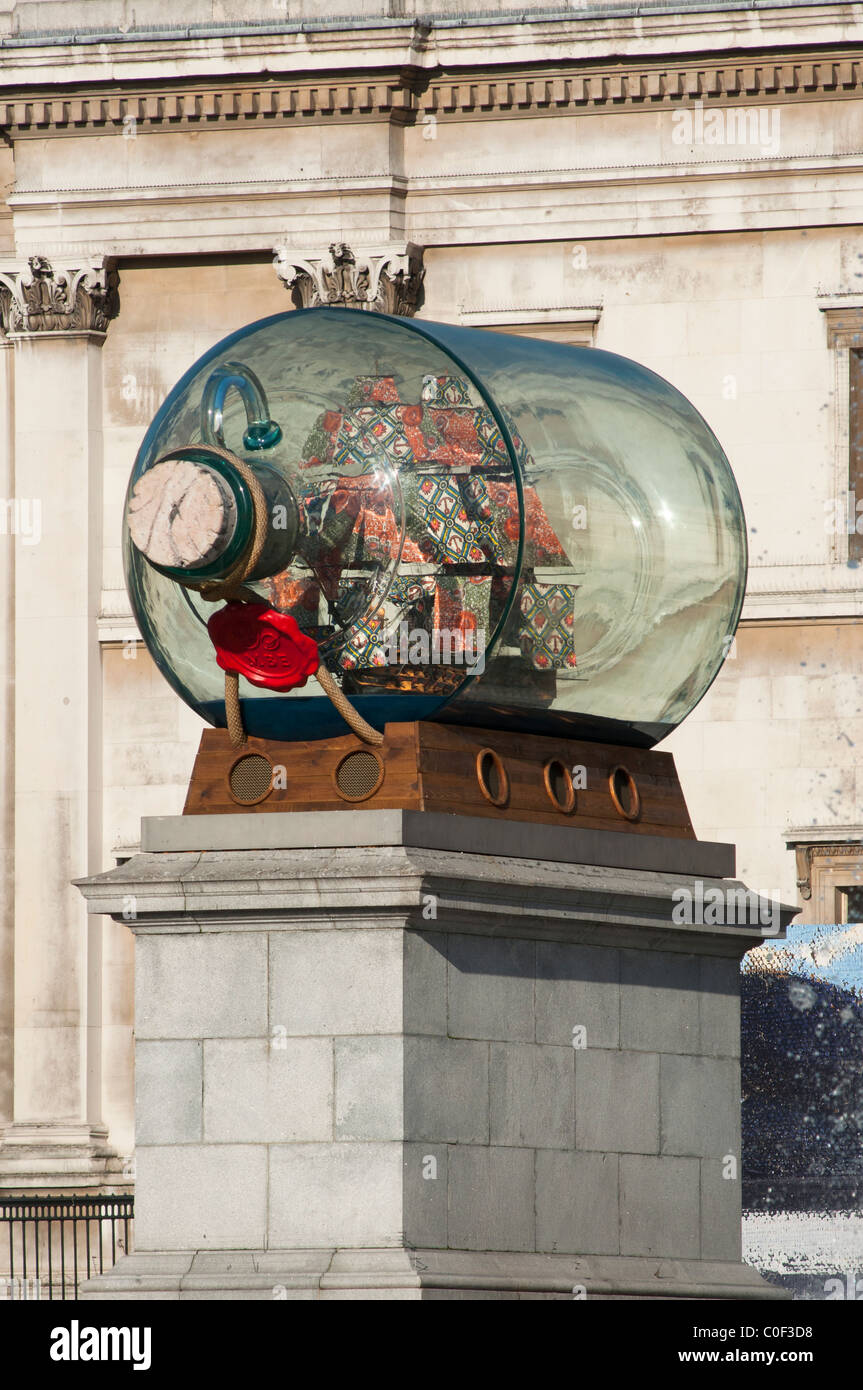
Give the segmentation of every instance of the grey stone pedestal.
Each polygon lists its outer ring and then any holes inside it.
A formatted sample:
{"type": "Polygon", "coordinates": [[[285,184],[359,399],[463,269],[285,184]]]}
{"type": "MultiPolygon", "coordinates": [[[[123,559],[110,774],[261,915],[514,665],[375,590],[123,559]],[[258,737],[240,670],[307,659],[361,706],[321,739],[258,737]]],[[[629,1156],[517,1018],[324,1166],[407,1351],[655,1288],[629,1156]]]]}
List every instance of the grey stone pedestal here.
{"type": "Polygon", "coordinates": [[[740,1261],[739,956],[761,937],[758,927],[675,925],[671,892],[699,878],[709,887],[734,870],[729,847],[393,811],[377,813],[199,817],[145,823],[145,852],[113,871],[79,883],[91,910],[127,920],[136,937],[136,1064],[137,1110],[135,1251],[82,1292],[86,1298],[770,1298],[778,1294],[740,1261]]]}

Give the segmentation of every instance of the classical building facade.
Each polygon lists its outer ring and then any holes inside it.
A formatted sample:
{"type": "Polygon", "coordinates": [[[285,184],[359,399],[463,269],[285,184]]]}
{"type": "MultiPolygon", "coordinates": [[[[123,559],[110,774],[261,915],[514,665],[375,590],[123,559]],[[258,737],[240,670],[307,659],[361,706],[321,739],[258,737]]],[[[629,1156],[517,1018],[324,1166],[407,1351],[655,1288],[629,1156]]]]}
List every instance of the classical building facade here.
{"type": "Polygon", "coordinates": [[[0,864],[0,1190],[120,1190],[133,1176],[132,936],[118,923],[90,921],[72,881],[134,853],[141,816],[180,812],[201,725],[163,681],[135,632],[122,578],[119,525],[128,472],[147,425],[174,382],[206,348],[249,321],[299,305],[334,302],[620,351],[660,373],[693,400],[718,435],[737,475],[748,517],[751,566],[744,618],[719,679],[671,741],[699,836],[738,843],[740,876],[829,922],[857,912],[853,886],[862,880],[863,626],[861,622],[863,262],[863,16],[854,3],[567,7],[491,14],[485,2],[448,16],[445,6],[368,3],[362,21],[282,0],[185,5],[182,28],[163,0],[0,3],[0,864]]]}

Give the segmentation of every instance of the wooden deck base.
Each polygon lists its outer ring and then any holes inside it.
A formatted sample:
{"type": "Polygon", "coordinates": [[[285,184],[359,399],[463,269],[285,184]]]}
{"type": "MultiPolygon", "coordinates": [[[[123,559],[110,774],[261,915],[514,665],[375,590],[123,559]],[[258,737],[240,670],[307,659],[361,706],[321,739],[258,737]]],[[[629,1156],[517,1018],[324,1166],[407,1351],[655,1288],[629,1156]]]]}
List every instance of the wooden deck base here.
{"type": "Polygon", "coordinates": [[[208,814],[378,809],[414,809],[695,839],[694,832],[671,754],[619,746],[427,722],[388,724],[382,746],[371,749],[351,733],[336,739],[289,743],[250,737],[241,749],[232,747],[226,730],[209,729],[203,733],[184,809],[186,815],[208,814]]]}

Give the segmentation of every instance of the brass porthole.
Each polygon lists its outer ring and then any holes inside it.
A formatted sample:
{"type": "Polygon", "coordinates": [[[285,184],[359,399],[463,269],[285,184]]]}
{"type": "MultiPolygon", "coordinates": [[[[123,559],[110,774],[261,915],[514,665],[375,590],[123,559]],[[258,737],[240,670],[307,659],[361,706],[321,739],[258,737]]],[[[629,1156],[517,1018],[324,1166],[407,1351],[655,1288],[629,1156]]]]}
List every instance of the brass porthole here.
{"type": "Polygon", "coordinates": [[[559,759],[550,759],[545,764],[543,770],[543,779],[546,793],[554,808],[562,813],[569,814],[575,809],[576,796],[570,769],[559,759]]]}
{"type": "Polygon", "coordinates": [[[254,805],[263,801],[272,792],[273,782],[273,767],[268,758],[259,753],[242,754],[235,760],[228,773],[228,788],[231,798],[237,803],[243,805],[254,805]]]}
{"type": "Polygon", "coordinates": [[[376,753],[369,750],[354,750],[341,759],[336,768],[333,777],[334,786],[338,794],[342,799],[353,802],[361,802],[373,796],[379,788],[384,778],[384,762],[376,753]]]}
{"type": "Polygon", "coordinates": [[[631,822],[638,820],[641,810],[640,796],[636,782],[629,770],[621,765],[617,765],[612,770],[609,777],[609,786],[612,802],[619,815],[631,822]]]}
{"type": "Polygon", "coordinates": [[[476,757],[476,776],[482,794],[489,803],[498,808],[505,806],[509,796],[509,778],[503,763],[498,754],[493,750],[487,747],[480,750],[476,757]]]}

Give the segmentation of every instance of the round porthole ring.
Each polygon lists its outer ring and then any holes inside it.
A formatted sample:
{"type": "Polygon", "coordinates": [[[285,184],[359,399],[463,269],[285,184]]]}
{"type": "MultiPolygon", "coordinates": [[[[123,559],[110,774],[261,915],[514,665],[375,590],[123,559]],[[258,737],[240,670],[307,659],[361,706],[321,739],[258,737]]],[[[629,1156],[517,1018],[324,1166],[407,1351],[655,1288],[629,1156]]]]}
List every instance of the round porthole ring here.
{"type": "Polygon", "coordinates": [[[570,814],[575,810],[576,802],[576,795],[572,780],[571,772],[560,758],[549,758],[543,766],[543,780],[546,793],[555,810],[565,814],[570,814]],[[565,804],[560,802],[554,792],[551,780],[551,770],[555,765],[560,768],[566,782],[567,794],[565,804]]]}
{"type": "Polygon", "coordinates": [[[483,797],[494,807],[501,808],[507,804],[510,788],[509,779],[505,766],[496,751],[488,747],[483,747],[476,755],[475,767],[477,781],[483,797]],[[498,795],[494,796],[486,781],[483,769],[483,763],[486,758],[491,758],[497,774],[499,785],[498,795]]]}
{"type": "Polygon", "coordinates": [[[611,771],[609,778],[609,790],[614,807],[620,816],[631,822],[637,821],[641,813],[641,806],[640,795],[637,784],[633,776],[625,766],[618,764],[611,771]],[[627,780],[631,802],[631,809],[627,811],[620,800],[615,783],[620,774],[627,780]]]}
{"type": "Polygon", "coordinates": [[[258,750],[250,750],[246,749],[238,754],[228,770],[226,781],[229,795],[232,801],[238,806],[247,807],[258,805],[268,797],[274,789],[273,785],[274,765],[266,755],[258,750]],[[268,786],[260,796],[250,800],[242,799],[236,796],[231,785],[231,780],[234,772],[238,765],[247,758],[261,758],[270,766],[270,777],[268,786]]]}
{"type": "Polygon", "coordinates": [[[332,772],[332,784],[337,796],[342,800],[352,804],[357,804],[369,799],[377,793],[383,783],[385,772],[385,768],[383,760],[378,753],[367,747],[351,749],[338,760],[332,772]],[[358,754],[366,754],[374,759],[378,766],[378,774],[375,782],[371,788],[362,794],[354,796],[346,794],[340,787],[338,783],[338,774],[346,761],[358,754]]]}

